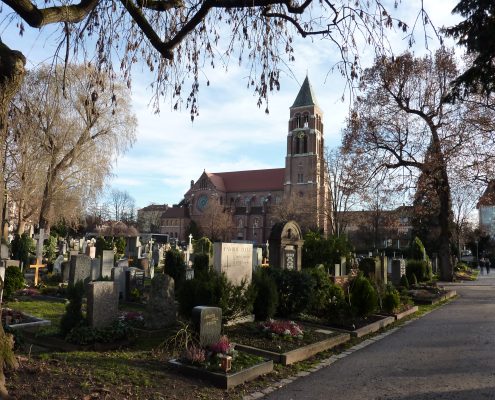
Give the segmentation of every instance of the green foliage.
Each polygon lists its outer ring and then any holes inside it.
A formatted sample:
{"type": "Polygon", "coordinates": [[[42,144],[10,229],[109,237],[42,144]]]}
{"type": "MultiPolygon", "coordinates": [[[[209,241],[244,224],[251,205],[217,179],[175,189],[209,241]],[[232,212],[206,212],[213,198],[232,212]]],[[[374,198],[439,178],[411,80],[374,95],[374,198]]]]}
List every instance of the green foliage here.
{"type": "Polygon", "coordinates": [[[409,259],[411,260],[407,260],[406,269],[406,274],[411,282],[411,277],[413,273],[419,282],[430,281],[432,276],[431,267],[428,261],[424,260],[413,260],[409,259]]]}
{"type": "Polygon", "coordinates": [[[224,274],[219,274],[212,270],[203,276],[195,278],[191,280],[184,281],[177,293],[179,304],[179,313],[185,317],[190,317],[193,307],[203,305],[210,306],[214,306],[222,308],[222,320],[224,323],[244,315],[248,314],[252,311],[255,293],[253,287],[244,281],[239,285],[235,285],[228,281],[224,274]]]}
{"type": "Polygon", "coordinates": [[[113,244],[114,244],[116,251],[117,255],[124,255],[125,253],[126,243],[126,239],[123,237],[117,237],[119,238],[114,238],[113,244]]]}
{"type": "Polygon", "coordinates": [[[350,292],[352,309],[355,314],[361,317],[365,317],[373,313],[377,309],[378,301],[378,297],[376,291],[372,285],[369,280],[360,274],[351,282],[350,292]]]}
{"type": "Polygon", "coordinates": [[[10,299],[16,291],[24,287],[24,276],[22,272],[19,267],[13,266],[8,266],[5,271],[4,288],[4,298],[10,299]]]}
{"type": "Polygon", "coordinates": [[[399,292],[391,285],[387,285],[387,287],[384,295],[382,299],[382,305],[383,309],[385,312],[390,313],[394,312],[400,305],[401,301],[399,292]]]}
{"type": "Polygon", "coordinates": [[[410,282],[410,286],[414,286],[418,284],[418,281],[415,273],[412,273],[410,276],[409,280],[410,282]]]}
{"type": "Polygon", "coordinates": [[[403,275],[400,280],[400,286],[405,288],[408,289],[409,289],[409,281],[407,277],[407,275],[403,275]]]}
{"type": "Polygon", "coordinates": [[[320,233],[309,231],[304,238],[305,242],[302,251],[302,265],[306,268],[312,268],[320,264],[322,264],[327,267],[333,267],[335,264],[340,263],[341,256],[348,257],[352,248],[346,236],[329,236],[328,238],[324,238],[320,233]]]}
{"type": "Polygon", "coordinates": [[[57,237],[55,236],[50,235],[48,239],[45,240],[43,248],[43,254],[48,263],[53,263],[57,256],[57,237]]]}
{"type": "Polygon", "coordinates": [[[69,233],[69,228],[66,223],[66,222],[63,218],[50,227],[50,234],[56,236],[56,237],[67,238],[67,237],[69,233]]]}
{"type": "Polygon", "coordinates": [[[102,236],[98,236],[96,239],[95,245],[96,249],[96,257],[100,257],[101,258],[103,254],[103,250],[113,250],[114,246],[113,241],[110,239],[106,239],[102,236]]]}
{"type": "Polygon", "coordinates": [[[201,253],[199,254],[195,254],[194,257],[194,261],[193,265],[195,276],[199,277],[201,275],[207,274],[209,270],[209,255],[205,253],[201,253]]]}
{"type": "Polygon", "coordinates": [[[275,281],[277,286],[279,298],[279,303],[277,311],[277,314],[283,317],[288,317],[304,311],[307,307],[314,285],[314,281],[309,273],[292,270],[288,270],[272,269],[271,274],[275,281]]]}
{"type": "Polygon", "coordinates": [[[327,312],[328,305],[331,300],[333,284],[324,268],[314,268],[306,271],[313,280],[313,289],[310,294],[307,306],[306,311],[312,315],[323,317],[327,312]]]}
{"type": "Polygon", "coordinates": [[[427,257],[426,256],[425,248],[421,240],[416,236],[412,241],[409,248],[409,254],[411,259],[416,260],[423,260],[427,257]]]}
{"type": "Polygon", "coordinates": [[[126,340],[133,339],[135,336],[131,327],[127,324],[121,321],[115,321],[111,326],[103,328],[95,328],[87,326],[79,326],[72,329],[66,337],[66,341],[72,343],[80,345],[84,345],[96,343],[111,343],[126,340]]]}
{"type": "Polygon", "coordinates": [[[14,238],[11,243],[13,259],[18,260],[22,262],[24,266],[29,266],[30,262],[30,257],[35,251],[35,245],[34,240],[30,237],[28,233],[24,233],[20,236],[16,234],[14,238]]]}
{"type": "Polygon", "coordinates": [[[213,255],[213,245],[211,241],[205,236],[204,236],[197,240],[193,240],[193,245],[194,253],[197,254],[206,254],[213,255]]]}
{"type": "Polygon", "coordinates": [[[84,293],[84,285],[82,281],[78,281],[75,285],[70,284],[67,288],[67,297],[69,301],[66,307],[66,311],[62,317],[60,324],[60,330],[62,335],[66,336],[72,329],[83,325],[84,321],[82,310],[82,301],[84,293]]]}
{"type": "Polygon", "coordinates": [[[253,310],[256,320],[265,320],[274,316],[279,302],[277,287],[275,282],[268,272],[263,269],[259,269],[253,276],[253,284],[256,295],[253,306],[253,310]]]}
{"type": "Polygon", "coordinates": [[[362,259],[359,261],[359,270],[363,272],[363,274],[367,277],[371,276],[369,275],[375,273],[375,259],[371,257],[367,257],[362,259]]]}
{"type": "Polygon", "coordinates": [[[175,283],[175,288],[180,288],[180,287],[185,279],[185,264],[182,255],[179,250],[172,248],[165,253],[165,267],[164,272],[173,278],[175,283]]]}

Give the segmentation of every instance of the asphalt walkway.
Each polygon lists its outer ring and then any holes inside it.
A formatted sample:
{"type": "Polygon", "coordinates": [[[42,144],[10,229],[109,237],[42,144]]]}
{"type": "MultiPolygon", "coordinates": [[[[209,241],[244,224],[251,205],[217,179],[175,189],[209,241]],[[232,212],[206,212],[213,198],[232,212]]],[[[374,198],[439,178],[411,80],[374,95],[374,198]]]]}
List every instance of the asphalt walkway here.
{"type": "Polygon", "coordinates": [[[300,400],[307,399],[351,400],[382,399],[412,400],[437,399],[453,400],[460,399],[478,400],[495,398],[495,269],[490,275],[481,275],[477,281],[446,285],[456,290],[460,296],[454,301],[402,327],[386,337],[340,359],[328,366],[288,384],[264,397],[268,399],[300,400]]]}

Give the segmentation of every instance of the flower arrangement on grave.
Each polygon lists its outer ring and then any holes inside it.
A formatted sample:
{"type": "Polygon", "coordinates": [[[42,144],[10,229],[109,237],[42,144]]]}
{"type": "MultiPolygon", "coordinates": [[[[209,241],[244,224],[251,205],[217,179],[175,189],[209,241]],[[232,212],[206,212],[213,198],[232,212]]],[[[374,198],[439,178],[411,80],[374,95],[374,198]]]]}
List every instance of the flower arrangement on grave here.
{"type": "Polygon", "coordinates": [[[219,369],[227,373],[232,367],[232,362],[236,357],[238,353],[234,348],[235,347],[229,340],[226,335],[220,337],[219,341],[204,348],[194,344],[191,345],[186,348],[182,355],[183,360],[193,365],[203,366],[209,369],[219,369]]]}
{"type": "Polygon", "coordinates": [[[260,323],[259,327],[268,336],[273,338],[277,337],[281,337],[289,339],[293,338],[297,338],[301,339],[304,334],[302,327],[293,321],[283,320],[276,320],[271,319],[260,323]]]}
{"type": "Polygon", "coordinates": [[[119,317],[118,319],[123,322],[131,326],[135,327],[140,328],[144,326],[144,317],[143,313],[135,311],[131,311],[127,312],[122,312],[119,317]]]}

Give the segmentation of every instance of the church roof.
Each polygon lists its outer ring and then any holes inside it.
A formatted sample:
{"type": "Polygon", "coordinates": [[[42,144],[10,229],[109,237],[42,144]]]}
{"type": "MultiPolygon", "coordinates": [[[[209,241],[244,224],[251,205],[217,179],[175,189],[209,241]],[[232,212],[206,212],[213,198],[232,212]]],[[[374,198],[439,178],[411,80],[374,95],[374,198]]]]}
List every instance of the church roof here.
{"type": "Polygon", "coordinates": [[[491,180],[488,185],[488,186],[483,194],[480,198],[477,205],[477,208],[480,208],[480,206],[491,206],[495,205],[495,180],[491,180]]]}
{"type": "Polygon", "coordinates": [[[226,192],[267,191],[283,190],[283,185],[285,172],[285,168],[279,168],[275,169],[252,170],[242,171],[227,172],[213,173],[207,173],[208,177],[218,190],[226,192]]]}
{"type": "Polygon", "coordinates": [[[306,106],[318,105],[313,89],[309,81],[308,77],[307,75],[291,108],[306,106]]]}
{"type": "Polygon", "coordinates": [[[189,218],[189,211],[187,207],[178,207],[174,206],[169,208],[162,214],[162,218],[189,218]]]}

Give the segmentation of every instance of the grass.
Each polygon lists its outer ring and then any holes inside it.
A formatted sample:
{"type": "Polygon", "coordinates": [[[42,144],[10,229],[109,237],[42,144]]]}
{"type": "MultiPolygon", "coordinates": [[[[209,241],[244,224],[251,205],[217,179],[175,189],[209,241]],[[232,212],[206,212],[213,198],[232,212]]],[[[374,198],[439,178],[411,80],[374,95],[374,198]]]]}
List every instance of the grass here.
{"type": "Polygon", "coordinates": [[[6,303],[5,306],[33,316],[52,321],[50,326],[41,327],[38,332],[42,335],[51,335],[58,334],[59,332],[60,321],[62,316],[65,311],[65,304],[61,302],[41,300],[32,299],[28,297],[19,299],[19,301],[6,303]]]}

